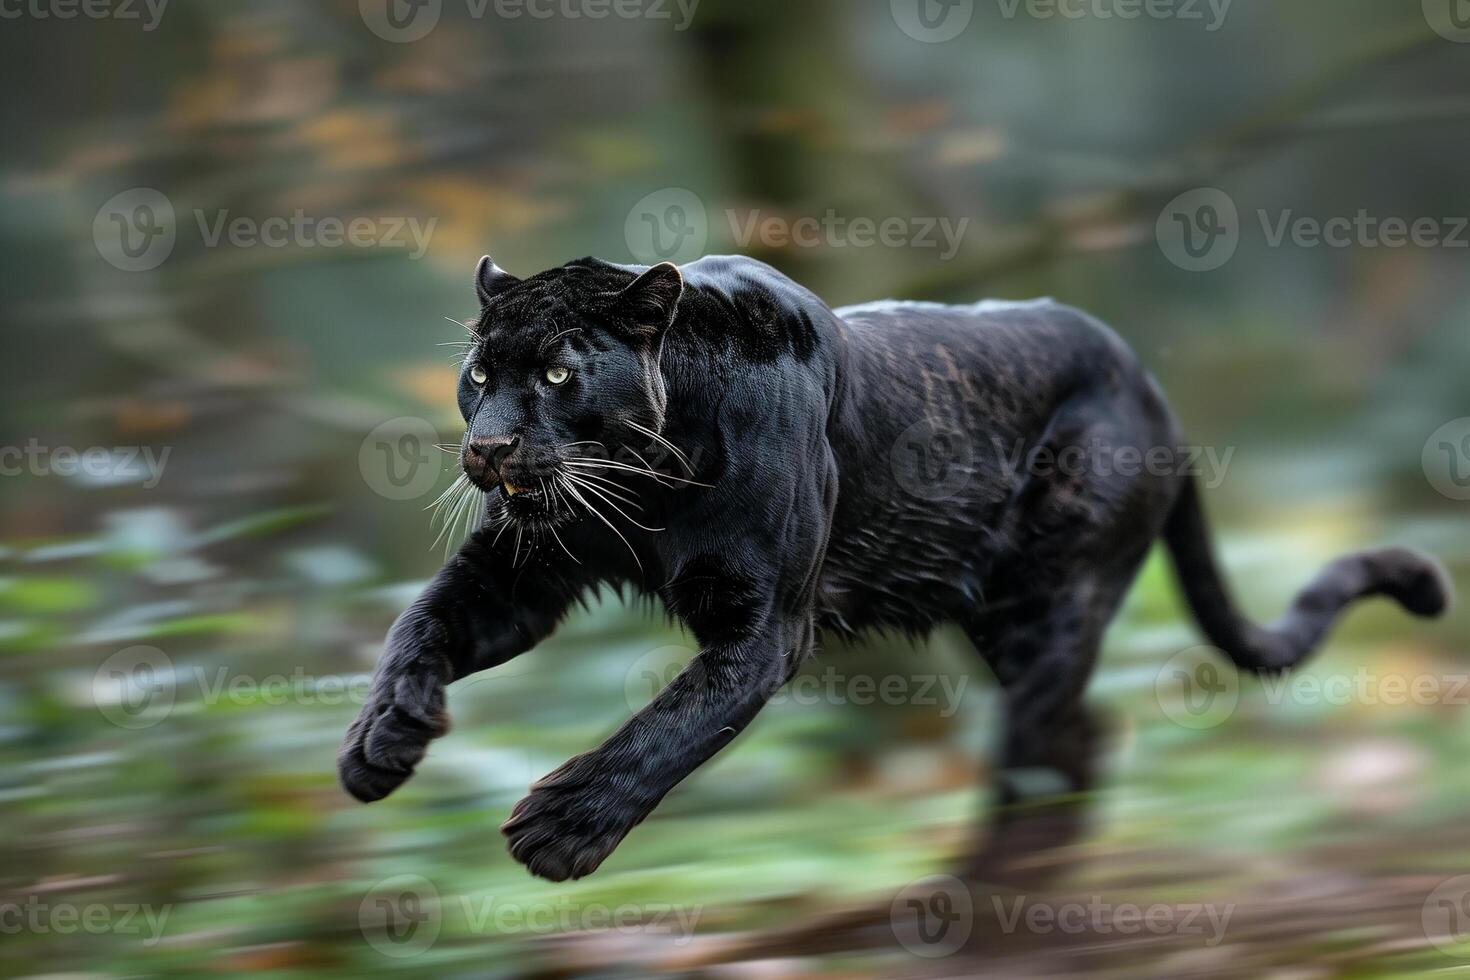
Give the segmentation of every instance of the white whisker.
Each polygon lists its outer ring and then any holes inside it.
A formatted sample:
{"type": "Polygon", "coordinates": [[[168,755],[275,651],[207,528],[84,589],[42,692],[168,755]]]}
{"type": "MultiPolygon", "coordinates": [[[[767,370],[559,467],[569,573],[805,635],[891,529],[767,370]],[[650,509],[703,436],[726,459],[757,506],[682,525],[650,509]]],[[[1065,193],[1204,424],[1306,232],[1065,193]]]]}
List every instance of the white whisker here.
{"type": "Polygon", "coordinates": [[[692,465],[683,452],[675,445],[660,434],[628,419],[623,419],[624,424],[645,435],[667,448],[675,455],[684,466],[689,475],[693,477],[694,471],[692,465]]]}
{"type": "Polygon", "coordinates": [[[448,498],[462,485],[468,482],[468,475],[461,473],[441,495],[433,502],[424,508],[426,510],[433,508],[437,509],[448,498]]]}
{"type": "MultiPolygon", "coordinates": [[[[640,454],[635,450],[625,445],[620,444],[620,447],[632,453],[637,460],[650,472],[657,472],[653,466],[640,454]]],[[[673,476],[669,479],[675,479],[673,476]]]]}
{"type": "Polygon", "coordinates": [[[642,524],[627,514],[607,495],[592,484],[580,481],[571,476],[573,483],[592,493],[601,499],[632,524],[641,529],[652,532],[659,532],[665,528],[653,528],[642,524]]]}
{"type": "Polygon", "coordinates": [[[640,573],[643,573],[642,565],[635,550],[625,537],[606,517],[581,495],[579,491],[570,483],[566,484],[568,492],[621,539],[634,559],[640,573]]]}
{"type": "Polygon", "coordinates": [[[504,531],[514,523],[513,519],[507,514],[504,518],[497,532],[490,545],[490,549],[493,550],[504,531]]]}
{"type": "Polygon", "coordinates": [[[564,465],[598,469],[597,468],[618,470],[647,476],[656,480],[664,480],[708,488],[714,485],[659,473],[650,469],[643,469],[615,461],[594,459],[590,457],[568,457],[564,465]]]}
{"type": "Polygon", "coordinates": [[[548,524],[547,527],[550,533],[557,543],[568,556],[576,563],[581,564],[580,560],[572,553],[559,536],[556,531],[554,526],[548,524]]]}
{"type": "Polygon", "coordinates": [[[593,473],[583,472],[576,475],[577,480],[590,480],[595,481],[608,493],[620,501],[639,510],[645,509],[636,500],[624,495],[633,492],[609,479],[593,473]]]}

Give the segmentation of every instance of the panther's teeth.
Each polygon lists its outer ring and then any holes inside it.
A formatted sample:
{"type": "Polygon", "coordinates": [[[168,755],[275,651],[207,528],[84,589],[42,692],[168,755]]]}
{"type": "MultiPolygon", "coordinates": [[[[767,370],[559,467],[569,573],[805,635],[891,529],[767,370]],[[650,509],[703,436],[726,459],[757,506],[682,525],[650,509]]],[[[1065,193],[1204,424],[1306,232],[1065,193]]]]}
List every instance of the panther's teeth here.
{"type": "Polygon", "coordinates": [[[503,486],[508,496],[512,496],[518,493],[523,492],[523,488],[521,488],[509,483],[504,483],[503,486]]]}

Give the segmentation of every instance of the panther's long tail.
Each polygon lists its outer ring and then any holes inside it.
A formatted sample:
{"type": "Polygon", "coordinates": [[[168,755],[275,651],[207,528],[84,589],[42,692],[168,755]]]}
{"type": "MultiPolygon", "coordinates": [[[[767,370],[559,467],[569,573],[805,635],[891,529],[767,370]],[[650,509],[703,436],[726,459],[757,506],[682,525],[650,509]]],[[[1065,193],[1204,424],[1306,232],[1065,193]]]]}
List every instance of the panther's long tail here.
{"type": "Polygon", "coordinates": [[[1396,548],[1355,553],[1333,561],[1297,596],[1290,610],[1270,628],[1249,621],[1237,611],[1217,565],[1197,487],[1191,480],[1178,499],[1167,523],[1164,534],[1190,606],[1209,641],[1230,656],[1238,668],[1260,673],[1278,672],[1298,664],[1318,645],[1345,607],[1358,599],[1379,595],[1390,596],[1413,615],[1430,618],[1443,614],[1453,593],[1443,569],[1432,558],[1410,549],[1396,548]]]}

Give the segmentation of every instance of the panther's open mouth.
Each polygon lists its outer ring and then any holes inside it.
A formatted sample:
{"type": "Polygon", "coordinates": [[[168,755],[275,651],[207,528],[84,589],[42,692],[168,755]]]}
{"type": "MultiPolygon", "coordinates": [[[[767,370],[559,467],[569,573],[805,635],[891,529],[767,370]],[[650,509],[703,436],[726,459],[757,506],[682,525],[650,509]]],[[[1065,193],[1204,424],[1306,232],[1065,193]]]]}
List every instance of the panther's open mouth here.
{"type": "Polygon", "coordinates": [[[516,517],[545,516],[552,511],[553,499],[542,484],[530,486],[505,480],[500,485],[509,514],[516,517]]]}

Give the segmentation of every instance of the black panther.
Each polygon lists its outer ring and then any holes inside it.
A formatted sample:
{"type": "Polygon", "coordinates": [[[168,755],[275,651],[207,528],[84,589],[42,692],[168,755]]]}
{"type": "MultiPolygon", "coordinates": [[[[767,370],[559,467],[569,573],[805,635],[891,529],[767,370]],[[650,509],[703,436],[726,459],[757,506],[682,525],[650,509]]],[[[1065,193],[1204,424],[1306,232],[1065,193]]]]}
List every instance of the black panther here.
{"type": "Polygon", "coordinates": [[[465,426],[460,490],[475,497],[472,533],[390,630],[368,701],[348,732],[338,761],[342,785],[360,801],[380,800],[404,782],[447,726],[445,685],[530,651],[580,598],[603,583],[657,599],[696,636],[701,652],[652,701],[595,749],[572,759],[536,783],[502,826],[512,855],[537,875],[556,881],[590,874],[671,789],[733,739],[824,638],[887,631],[922,636],[941,623],[957,623],[972,640],[1004,691],[1003,771],[1048,769],[1074,790],[1086,781],[1074,744],[1087,723],[1082,696],[1104,632],[1155,540],[1164,539],[1203,634],[1245,671],[1277,673],[1303,661],[1351,601],[1384,594],[1418,616],[1438,616],[1449,602],[1449,585],[1433,560],[1403,548],[1363,552],[1336,560],[1309,584],[1275,626],[1258,626],[1237,612],[1218,568],[1181,432],[1155,383],[1116,334],[1089,314],[1049,301],[958,306],[894,301],[835,310],[772,267],[744,257],[710,257],[685,265],[625,266],[587,258],[520,280],[484,258],[475,272],[479,303],[457,388],[465,426]]]}

